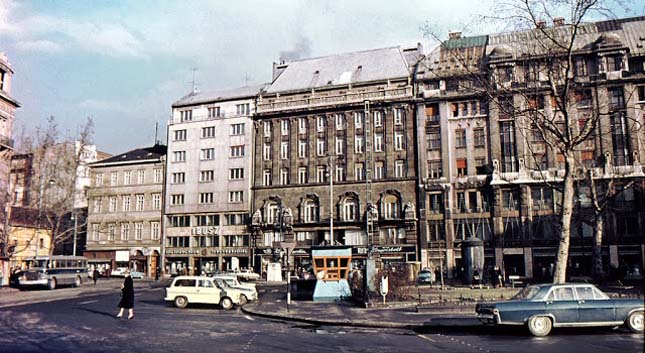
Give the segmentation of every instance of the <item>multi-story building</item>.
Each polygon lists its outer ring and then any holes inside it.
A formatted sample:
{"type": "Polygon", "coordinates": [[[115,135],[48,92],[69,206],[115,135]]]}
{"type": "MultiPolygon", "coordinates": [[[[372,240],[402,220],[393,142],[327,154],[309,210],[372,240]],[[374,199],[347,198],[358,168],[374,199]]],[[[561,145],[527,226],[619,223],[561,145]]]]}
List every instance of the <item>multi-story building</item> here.
{"type": "Polygon", "coordinates": [[[248,218],[250,210],[253,151],[251,147],[253,130],[251,115],[255,108],[255,99],[264,85],[208,92],[194,92],[173,103],[173,113],[168,125],[168,157],[166,171],[165,214],[164,222],[165,268],[167,273],[211,273],[218,270],[246,268],[250,266],[251,254],[248,218]]]}
{"type": "Polygon", "coordinates": [[[352,245],[355,260],[359,262],[370,252],[380,254],[384,262],[401,263],[417,261],[416,192],[417,177],[415,127],[412,80],[414,67],[421,56],[421,48],[405,49],[391,47],[274,64],[273,83],[259,96],[255,118],[253,208],[252,224],[255,253],[254,263],[257,270],[263,270],[266,263],[274,260],[285,249],[293,248],[291,264],[304,267],[309,266],[311,246],[319,245],[352,245]]]}
{"type": "Polygon", "coordinates": [[[87,238],[85,255],[91,265],[99,268],[112,269],[116,267],[129,267],[143,272],[148,276],[153,276],[160,263],[162,228],[163,193],[166,146],[157,144],[150,147],[137,149],[90,164],[92,181],[88,194],[89,201],[87,238]]]}
{"type": "MultiPolygon", "coordinates": [[[[430,53],[418,72],[418,93],[424,104],[418,109],[420,158],[427,165],[420,170],[423,183],[421,212],[422,254],[424,266],[437,266],[441,263],[451,270],[462,266],[459,249],[461,241],[473,236],[484,241],[486,265],[503,267],[507,273],[542,280],[555,260],[559,237],[557,217],[562,198],[558,189],[565,174],[563,157],[531,121],[527,114],[534,113],[559,121],[561,108],[550,93],[549,79],[559,79],[555,70],[551,77],[540,69],[545,64],[546,48],[538,42],[540,29],[464,38],[458,33],[452,33],[447,41],[430,53]]],[[[641,272],[643,266],[645,214],[642,156],[644,151],[643,110],[645,91],[643,36],[645,32],[645,18],[640,17],[585,24],[581,26],[573,52],[575,84],[571,95],[573,103],[566,108],[573,119],[568,128],[579,133],[592,115],[600,117],[591,135],[575,151],[576,173],[589,171],[598,183],[612,181],[618,189],[628,186],[609,200],[603,243],[603,256],[607,267],[621,267],[630,272],[641,272]]],[[[572,275],[590,275],[593,222],[587,218],[591,204],[578,185],[569,262],[572,275]]],[[[566,37],[569,28],[561,18],[545,31],[566,37]]],[[[577,176],[576,183],[581,185],[585,182],[582,174],[577,176]]]]}

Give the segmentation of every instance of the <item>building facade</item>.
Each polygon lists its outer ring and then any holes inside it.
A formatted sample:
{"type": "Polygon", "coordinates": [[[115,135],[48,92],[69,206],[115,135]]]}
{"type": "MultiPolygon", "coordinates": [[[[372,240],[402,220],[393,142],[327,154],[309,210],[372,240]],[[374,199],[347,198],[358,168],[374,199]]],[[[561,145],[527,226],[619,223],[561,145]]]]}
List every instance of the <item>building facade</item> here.
{"type": "MultiPolygon", "coordinates": [[[[568,109],[570,133],[562,136],[575,136],[590,127],[591,134],[575,149],[576,197],[568,273],[573,276],[591,276],[591,250],[594,228],[589,188],[584,186],[586,173],[590,173],[597,184],[610,183],[617,189],[626,188],[608,199],[603,245],[603,261],[607,271],[620,268],[626,274],[642,273],[643,266],[645,213],[642,157],[644,136],[642,103],[645,95],[644,56],[642,38],[645,31],[645,17],[583,24],[575,43],[573,55],[571,104],[562,107],[551,93],[548,74],[542,69],[547,53],[531,51],[540,46],[536,39],[540,29],[465,38],[453,32],[447,41],[428,55],[417,76],[419,98],[424,101],[418,112],[421,158],[427,165],[421,169],[424,203],[421,207],[422,250],[424,266],[443,266],[449,269],[448,275],[458,275],[462,266],[460,247],[463,240],[474,237],[484,241],[487,268],[497,265],[509,275],[523,276],[537,280],[548,280],[559,242],[558,217],[562,196],[558,190],[565,174],[564,157],[533,121],[530,114],[539,114],[565,129],[562,109],[568,109]],[[598,117],[595,127],[585,123],[594,117],[598,117]]],[[[546,32],[566,36],[570,27],[558,18],[546,32]]]]}
{"type": "Polygon", "coordinates": [[[268,262],[282,260],[303,268],[310,267],[310,247],[321,245],[351,245],[358,267],[369,252],[381,254],[383,262],[402,263],[417,261],[416,192],[417,179],[415,121],[413,98],[413,69],[421,55],[421,48],[405,49],[391,47],[274,64],[273,82],[258,98],[257,113],[254,117],[255,138],[252,219],[255,270],[264,272],[268,262]],[[286,249],[293,249],[285,259],[286,249]]]}
{"type": "Polygon", "coordinates": [[[166,146],[157,144],[153,146],[134,150],[90,164],[92,183],[88,193],[89,205],[87,225],[88,231],[84,255],[93,267],[110,270],[119,267],[127,267],[143,272],[147,276],[154,276],[156,270],[160,265],[162,230],[163,193],[166,146]]]}
{"type": "Polygon", "coordinates": [[[173,103],[173,113],[168,125],[168,157],[166,171],[165,216],[164,220],[165,270],[169,274],[188,273],[211,273],[216,271],[249,268],[251,261],[251,247],[248,223],[251,201],[252,162],[253,158],[252,141],[253,128],[251,116],[255,108],[255,99],[264,85],[218,91],[194,92],[173,103]]]}

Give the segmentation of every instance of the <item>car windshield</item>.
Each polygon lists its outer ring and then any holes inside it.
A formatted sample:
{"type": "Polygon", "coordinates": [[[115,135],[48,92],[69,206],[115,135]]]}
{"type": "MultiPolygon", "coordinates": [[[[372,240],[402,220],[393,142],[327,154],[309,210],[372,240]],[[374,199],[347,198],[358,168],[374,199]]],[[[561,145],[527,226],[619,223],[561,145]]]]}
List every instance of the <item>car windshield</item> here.
{"type": "Polygon", "coordinates": [[[529,300],[534,298],[539,291],[539,287],[535,286],[529,286],[524,288],[510,299],[515,300],[529,300]]]}

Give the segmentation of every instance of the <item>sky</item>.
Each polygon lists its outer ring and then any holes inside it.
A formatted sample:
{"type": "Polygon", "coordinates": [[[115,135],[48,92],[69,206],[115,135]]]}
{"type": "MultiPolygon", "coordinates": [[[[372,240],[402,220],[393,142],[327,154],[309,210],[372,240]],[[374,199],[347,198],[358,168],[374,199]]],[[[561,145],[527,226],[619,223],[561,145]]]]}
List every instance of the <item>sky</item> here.
{"type": "Polygon", "coordinates": [[[440,33],[465,29],[464,34],[481,34],[493,29],[476,23],[475,17],[490,10],[490,2],[483,0],[220,0],[205,1],[180,0],[94,1],[56,0],[27,1],[0,0],[0,51],[6,54],[14,70],[11,95],[22,104],[16,114],[14,136],[31,133],[39,126],[45,126],[47,117],[54,116],[61,128],[75,135],[88,116],[93,119],[95,127],[94,142],[99,150],[116,154],[135,148],[152,145],[155,141],[155,123],[159,124],[159,139],[164,143],[166,125],[171,113],[171,104],[191,91],[194,83],[200,91],[233,88],[270,82],[272,63],[283,57],[298,58],[315,57],[360,50],[392,46],[413,47],[420,41],[428,52],[434,43],[430,38],[425,38],[421,28],[427,24],[440,33]]]}

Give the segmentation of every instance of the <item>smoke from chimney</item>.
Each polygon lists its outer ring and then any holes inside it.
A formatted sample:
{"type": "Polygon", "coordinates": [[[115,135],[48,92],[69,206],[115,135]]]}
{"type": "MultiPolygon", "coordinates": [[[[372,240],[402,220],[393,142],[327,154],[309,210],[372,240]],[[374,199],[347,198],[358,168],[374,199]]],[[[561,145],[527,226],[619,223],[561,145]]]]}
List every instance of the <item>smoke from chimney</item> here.
{"type": "Polygon", "coordinates": [[[311,54],[311,42],[306,36],[300,35],[292,50],[280,51],[279,63],[287,63],[296,60],[309,57],[311,54]]]}

